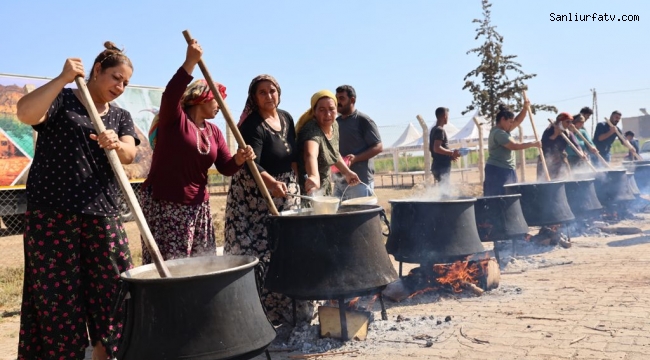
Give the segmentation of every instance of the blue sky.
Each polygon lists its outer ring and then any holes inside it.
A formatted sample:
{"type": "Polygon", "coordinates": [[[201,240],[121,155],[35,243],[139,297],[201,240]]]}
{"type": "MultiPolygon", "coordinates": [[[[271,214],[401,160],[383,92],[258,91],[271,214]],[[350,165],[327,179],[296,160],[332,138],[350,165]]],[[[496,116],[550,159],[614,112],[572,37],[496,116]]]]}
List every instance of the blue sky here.
{"type": "MultiPolygon", "coordinates": [[[[6,32],[0,39],[0,73],[50,77],[58,75],[66,57],[81,57],[88,67],[108,39],[125,48],[135,67],[131,84],[163,87],[184,60],[186,44],[181,32],[187,28],[203,46],[205,61],[214,79],[225,84],[228,90],[227,104],[237,119],[244,105],[249,81],[258,74],[269,73],[277,78],[282,89],[282,108],[290,112],[296,120],[309,106],[309,99],[314,92],[326,88],[333,90],[340,84],[352,84],[357,90],[357,107],[377,121],[386,148],[393,143],[410,122],[417,126],[416,114],[433,123],[435,107],[442,106],[450,108],[451,123],[461,128],[470,118],[460,114],[471,101],[471,93],[462,90],[464,76],[479,64],[479,58],[465,53],[482,42],[474,40],[476,25],[471,20],[481,17],[481,0],[440,1],[426,0],[386,1],[333,1],[323,2],[288,0],[266,1],[132,1],[117,0],[109,2],[73,1],[22,1],[3,4],[3,27],[6,32]]],[[[647,37],[650,32],[650,2],[640,0],[596,1],[533,1],[493,0],[492,21],[504,39],[504,53],[517,55],[524,71],[538,74],[529,84],[529,96],[533,102],[554,105],[560,110],[575,113],[583,106],[592,106],[591,88],[597,89],[600,118],[620,109],[624,117],[641,115],[639,108],[650,107],[650,87],[648,69],[650,54],[647,37]],[[551,21],[551,14],[639,15],[638,22],[563,22],[551,21]]],[[[535,118],[538,129],[546,126],[549,113],[539,113],[535,118]]],[[[221,115],[214,121],[223,129],[225,123],[221,115]]],[[[527,120],[525,130],[530,135],[531,128],[527,120]]],[[[198,67],[194,76],[201,77],[198,67]]]]}

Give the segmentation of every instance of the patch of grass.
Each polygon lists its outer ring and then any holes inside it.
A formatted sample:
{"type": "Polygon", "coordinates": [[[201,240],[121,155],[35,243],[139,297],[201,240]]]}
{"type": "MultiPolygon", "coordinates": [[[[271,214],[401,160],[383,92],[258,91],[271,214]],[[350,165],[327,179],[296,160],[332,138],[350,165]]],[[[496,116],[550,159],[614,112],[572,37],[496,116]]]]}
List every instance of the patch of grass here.
{"type": "Polygon", "coordinates": [[[23,279],[23,274],[24,270],[22,266],[20,267],[4,267],[0,268],[0,309],[2,309],[4,314],[19,311],[22,297],[23,279]]]}

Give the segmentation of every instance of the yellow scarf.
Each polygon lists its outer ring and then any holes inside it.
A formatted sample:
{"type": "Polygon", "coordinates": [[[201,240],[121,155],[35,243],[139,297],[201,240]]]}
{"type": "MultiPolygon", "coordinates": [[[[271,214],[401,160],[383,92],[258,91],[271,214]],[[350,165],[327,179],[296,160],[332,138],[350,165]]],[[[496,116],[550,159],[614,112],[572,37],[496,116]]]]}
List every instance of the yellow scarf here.
{"type": "Polygon", "coordinates": [[[336,107],[338,104],[335,94],[328,90],[321,90],[312,95],[311,100],[311,108],[304,113],[300,118],[296,126],[296,134],[298,134],[301,128],[310,120],[314,118],[314,109],[317,103],[320,99],[325,97],[333,99],[336,107]]]}

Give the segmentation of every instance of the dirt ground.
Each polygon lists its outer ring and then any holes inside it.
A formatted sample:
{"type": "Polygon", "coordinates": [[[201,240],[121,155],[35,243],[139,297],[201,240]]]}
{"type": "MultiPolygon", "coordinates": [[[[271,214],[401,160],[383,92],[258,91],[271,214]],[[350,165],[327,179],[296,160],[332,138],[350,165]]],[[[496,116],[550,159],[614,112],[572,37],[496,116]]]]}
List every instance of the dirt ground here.
{"type": "MultiPolygon", "coordinates": [[[[398,317],[414,319],[412,323],[398,323],[393,332],[372,330],[383,326],[378,305],[374,307],[374,323],[365,341],[351,341],[331,350],[332,353],[349,351],[344,354],[326,357],[333,360],[353,357],[364,359],[392,360],[418,358],[427,359],[598,359],[642,360],[650,359],[650,234],[650,214],[639,213],[636,220],[624,220],[617,226],[634,226],[643,229],[641,235],[574,237],[572,248],[541,248],[536,252],[512,258],[502,271],[500,288],[479,296],[422,296],[400,303],[387,302],[389,323],[393,325],[398,317]],[[418,320],[432,316],[450,320],[430,327],[417,327],[418,320]],[[427,335],[432,340],[428,346],[414,335],[427,335]],[[541,266],[520,267],[518,263],[545,264],[541,266]]],[[[8,307],[0,321],[0,360],[15,359],[19,316],[8,307]]],[[[0,238],[0,267],[22,266],[22,238],[18,235],[0,238]]],[[[413,192],[409,189],[377,189],[380,204],[389,211],[388,200],[409,197],[413,192]]],[[[271,352],[272,359],[294,359],[303,352],[271,352]]],[[[132,222],[126,225],[131,239],[138,239],[137,226],[132,222]]],[[[224,197],[214,197],[212,210],[221,212],[224,197]]],[[[534,179],[534,167],[527,181],[534,179]]],[[[478,176],[475,172],[475,179],[468,182],[478,183],[478,176]]],[[[139,246],[139,241],[131,241],[134,247],[139,246]]],[[[266,359],[260,355],[256,360],[266,359]]]]}

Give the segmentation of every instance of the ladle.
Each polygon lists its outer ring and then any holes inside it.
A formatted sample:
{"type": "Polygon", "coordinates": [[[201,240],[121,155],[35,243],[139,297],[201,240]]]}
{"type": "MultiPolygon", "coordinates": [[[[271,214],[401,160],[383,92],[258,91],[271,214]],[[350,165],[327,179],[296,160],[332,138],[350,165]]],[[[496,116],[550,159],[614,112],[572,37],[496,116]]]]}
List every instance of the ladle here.
{"type": "MultiPolygon", "coordinates": [[[[145,220],[144,215],[131,186],[117,154],[115,151],[105,148],[106,155],[122,190],[125,195],[125,199],[130,209],[135,215],[137,224],[144,241],[151,255],[157,270],[162,278],[171,277],[171,273],[165,264],[161,254],[150,230],[145,220]]],[[[84,80],[82,76],[76,76],[75,81],[85,106],[89,113],[93,125],[97,134],[103,133],[106,129],[98,113],[84,80]]]]}

